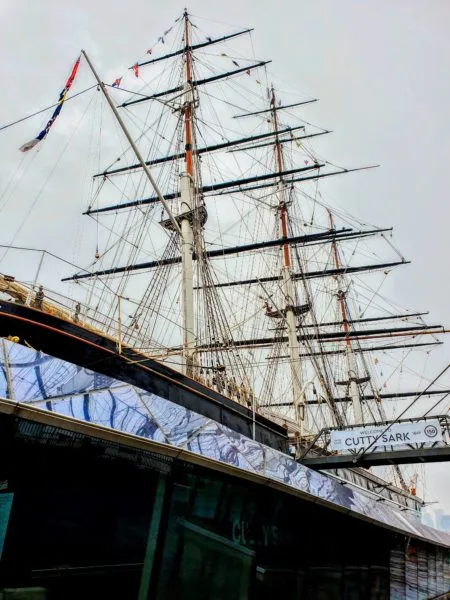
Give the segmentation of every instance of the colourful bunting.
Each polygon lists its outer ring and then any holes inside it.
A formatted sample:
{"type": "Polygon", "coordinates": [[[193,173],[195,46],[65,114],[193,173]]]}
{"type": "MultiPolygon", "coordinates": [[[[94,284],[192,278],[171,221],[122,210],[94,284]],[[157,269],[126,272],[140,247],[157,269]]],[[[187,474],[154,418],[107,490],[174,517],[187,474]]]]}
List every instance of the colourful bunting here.
{"type": "Polygon", "coordinates": [[[79,56],[73,67],[70,75],[66,82],[64,87],[60,94],[57,105],[50,119],[43,130],[32,140],[24,144],[20,147],[20,151],[25,152],[31,149],[46,137],[51,127],[61,111],[63,104],[66,99],[67,94],[71,87],[78,70],[80,62],[80,58],[79,56]]]}
{"type": "MultiPolygon", "coordinates": [[[[159,36],[156,43],[160,43],[165,44],[165,37],[173,30],[173,26],[163,32],[163,36],[159,36]]],[[[139,78],[139,63],[137,62],[130,67],[133,71],[135,76],[139,78]]],[[[238,62],[227,55],[226,53],[222,52],[220,56],[230,59],[233,65],[239,68],[240,66],[238,62]]],[[[119,88],[121,83],[122,77],[118,77],[111,86],[119,88]]],[[[20,149],[25,148],[23,151],[28,149],[37,143],[33,140],[24,146],[20,149]],[[30,144],[34,144],[30,146],[30,144]]],[[[149,48],[146,50],[146,54],[151,55],[153,52],[153,48],[149,48]]],[[[250,76],[251,74],[251,69],[247,68],[245,71],[246,74],[250,76]]],[[[206,36],[206,40],[210,43],[213,41],[211,37],[206,36]]],[[[261,81],[255,79],[256,83],[261,86],[261,81]]],[[[175,23],[181,20],[181,17],[177,19],[176,18],[175,23]]],[[[267,90],[268,95],[270,98],[270,90],[267,90]]]]}
{"type": "MultiPolygon", "coordinates": [[[[164,32],[163,36],[158,37],[157,42],[155,43],[160,43],[165,44],[165,40],[164,37],[168,35],[172,30],[173,26],[165,31],[164,32]]],[[[131,67],[136,77],[139,77],[139,64],[140,63],[136,62],[131,67]]],[[[148,55],[152,55],[153,51],[153,50],[152,46],[146,50],[146,54],[148,55]]],[[[113,83],[120,82],[116,85],[113,84],[112,88],[113,87],[119,87],[122,77],[119,78],[113,83]]],[[[181,17],[176,20],[175,21],[176,24],[182,17],[181,17]]]]}

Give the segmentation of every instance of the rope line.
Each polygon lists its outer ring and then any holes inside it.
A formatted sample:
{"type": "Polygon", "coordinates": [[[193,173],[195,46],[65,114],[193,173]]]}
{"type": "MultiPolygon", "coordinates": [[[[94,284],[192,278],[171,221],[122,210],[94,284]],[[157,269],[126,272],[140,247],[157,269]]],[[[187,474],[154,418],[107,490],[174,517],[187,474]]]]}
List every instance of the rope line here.
{"type": "MultiPolygon", "coordinates": [[[[60,102],[57,102],[47,107],[33,113],[27,116],[5,125],[0,126],[0,131],[4,130],[29,119],[40,114],[58,106],[60,102]]],[[[97,87],[97,83],[73,95],[69,98],[63,101],[64,103],[68,102],[73,99],[97,87]]]]}

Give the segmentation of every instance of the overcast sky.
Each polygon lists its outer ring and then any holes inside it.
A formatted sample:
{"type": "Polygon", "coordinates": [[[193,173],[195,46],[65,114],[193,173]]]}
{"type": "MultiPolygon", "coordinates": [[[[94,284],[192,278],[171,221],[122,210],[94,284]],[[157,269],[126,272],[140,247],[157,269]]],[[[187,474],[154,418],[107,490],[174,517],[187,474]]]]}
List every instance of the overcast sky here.
{"type": "MultiPolygon", "coordinates": [[[[396,273],[392,299],[411,309],[430,310],[429,322],[449,324],[449,280],[450,94],[450,4],[449,0],[231,0],[227,2],[192,0],[187,7],[204,30],[213,32],[254,26],[253,41],[256,57],[272,60],[271,71],[288,87],[300,90],[303,95],[321,99],[308,110],[308,119],[335,132],[320,144],[321,153],[332,162],[349,167],[381,163],[381,169],[351,176],[335,185],[340,204],[368,223],[394,227],[396,245],[413,265],[396,273]]],[[[109,84],[143,54],[183,11],[184,4],[173,0],[154,2],[147,0],[79,0],[75,2],[4,0],[0,1],[2,74],[1,123],[6,124],[54,102],[81,47],[87,51],[109,84]]],[[[61,190],[57,199],[51,196],[52,184],[46,183],[44,205],[30,200],[50,177],[49,171],[35,189],[27,188],[22,177],[11,195],[0,196],[0,244],[11,241],[13,231],[16,244],[45,246],[47,220],[43,210],[52,207],[51,222],[59,228],[67,224],[68,206],[62,205],[61,190]],[[28,213],[27,226],[18,231],[19,224],[28,213]]],[[[16,170],[31,168],[17,148],[38,133],[42,117],[0,132],[0,195],[16,170]]],[[[427,500],[441,500],[441,507],[450,513],[450,479],[447,465],[428,467],[427,500]]],[[[450,342],[434,354],[431,374],[436,374],[450,361],[450,342]]],[[[64,137],[74,120],[62,114],[54,135],[64,137]]],[[[73,157],[67,164],[67,178],[76,178],[73,157]]]]}

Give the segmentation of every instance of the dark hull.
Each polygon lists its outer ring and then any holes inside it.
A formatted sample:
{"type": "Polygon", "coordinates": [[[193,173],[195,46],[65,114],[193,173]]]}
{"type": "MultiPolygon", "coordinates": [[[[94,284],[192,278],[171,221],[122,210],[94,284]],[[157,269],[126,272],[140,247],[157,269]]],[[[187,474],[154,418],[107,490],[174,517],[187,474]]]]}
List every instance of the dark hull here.
{"type": "MultiPolygon", "coordinates": [[[[252,411],[227,398],[182,374],[127,347],[119,355],[114,341],[96,332],[90,331],[72,322],[35,309],[28,306],[2,301],[0,305],[0,337],[15,336],[19,337],[21,343],[28,344],[33,348],[55,357],[122,381],[157,395],[214,420],[247,437],[252,437],[253,425],[252,411]]],[[[255,432],[257,441],[282,451],[287,452],[287,436],[284,428],[257,414],[255,432]]]]}
{"type": "Polygon", "coordinates": [[[180,457],[178,448],[63,417],[56,414],[0,401],[0,453],[8,459],[0,462],[1,495],[6,537],[0,564],[0,588],[43,587],[49,600],[113,600],[149,598],[169,600],[220,599],[260,600],[285,599],[350,598],[355,600],[401,598],[431,598],[450,586],[449,552],[434,541],[419,540],[408,532],[381,525],[377,520],[356,518],[353,511],[294,489],[280,482],[187,452],[180,457]]]}

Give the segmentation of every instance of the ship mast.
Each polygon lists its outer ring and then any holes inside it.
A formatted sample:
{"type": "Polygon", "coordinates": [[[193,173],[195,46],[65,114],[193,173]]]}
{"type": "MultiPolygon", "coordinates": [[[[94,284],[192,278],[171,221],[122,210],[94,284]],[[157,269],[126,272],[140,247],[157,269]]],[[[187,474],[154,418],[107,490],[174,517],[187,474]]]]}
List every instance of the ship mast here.
{"type": "MultiPolygon", "coordinates": [[[[342,275],[337,274],[335,278],[337,285],[337,296],[341,314],[343,328],[345,335],[345,353],[347,365],[348,379],[347,383],[349,390],[349,394],[353,410],[353,418],[355,424],[362,424],[363,420],[361,400],[359,385],[363,380],[358,378],[358,371],[355,353],[354,354],[349,334],[349,322],[345,300],[346,294],[342,287],[342,275]]],[[[339,270],[341,266],[336,241],[333,240],[331,244],[336,269],[339,270]]],[[[332,214],[329,210],[330,229],[334,231],[334,222],[332,214]]]]}
{"type": "MultiPolygon", "coordinates": [[[[305,418],[305,400],[302,385],[301,366],[295,314],[295,308],[293,276],[291,265],[290,246],[286,242],[282,247],[283,264],[282,269],[282,286],[284,297],[284,306],[288,341],[289,361],[291,370],[295,416],[299,423],[302,435],[305,418]]],[[[286,192],[286,187],[282,175],[280,175],[278,187],[278,210],[280,222],[281,234],[282,239],[288,239],[288,214],[286,192]]],[[[275,135],[275,155],[276,167],[279,173],[285,171],[281,144],[278,133],[278,125],[275,90],[272,85],[270,100],[273,124],[275,135]]]]}
{"type": "Polygon", "coordinates": [[[194,234],[193,229],[194,170],[193,165],[192,130],[194,103],[192,80],[192,59],[189,38],[189,20],[187,10],[184,11],[185,39],[185,53],[186,81],[184,85],[184,101],[183,105],[185,144],[185,165],[186,169],[180,176],[181,209],[179,217],[181,232],[182,285],[183,365],[184,374],[192,377],[194,370],[195,339],[194,322],[193,275],[194,234]]]}

